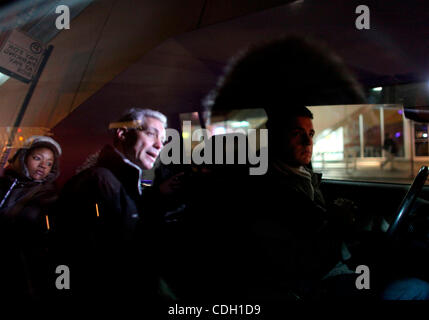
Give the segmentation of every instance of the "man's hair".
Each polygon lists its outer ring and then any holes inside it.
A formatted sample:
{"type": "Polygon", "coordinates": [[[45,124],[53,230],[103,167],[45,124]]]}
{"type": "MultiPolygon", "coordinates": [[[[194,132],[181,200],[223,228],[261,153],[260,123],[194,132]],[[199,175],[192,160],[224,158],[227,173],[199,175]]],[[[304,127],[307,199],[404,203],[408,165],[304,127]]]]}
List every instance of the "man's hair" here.
{"type": "MultiPolygon", "coordinates": [[[[268,130],[270,141],[275,143],[283,140],[284,138],[284,133],[289,131],[293,129],[293,126],[297,117],[303,117],[313,119],[313,114],[308,108],[304,107],[291,108],[291,109],[287,116],[281,117],[269,117],[266,126],[268,130]]],[[[271,152],[275,149],[271,148],[271,152]]]]}
{"type": "MultiPolygon", "coordinates": [[[[109,129],[116,129],[125,127],[130,130],[134,130],[141,127],[145,125],[147,117],[152,118],[159,120],[163,124],[164,128],[167,127],[167,118],[165,115],[158,111],[150,109],[132,108],[124,113],[116,122],[110,123],[109,129]]],[[[113,134],[114,144],[115,145],[118,143],[116,134],[113,134]]]]}
{"type": "Polygon", "coordinates": [[[164,127],[168,126],[167,125],[167,118],[165,115],[158,111],[150,109],[132,108],[125,112],[122,117],[115,123],[119,125],[122,124],[126,127],[130,129],[137,128],[129,124],[135,124],[139,123],[140,126],[144,124],[146,117],[155,118],[162,122],[164,127]]]}
{"type": "Polygon", "coordinates": [[[307,106],[341,104],[360,104],[365,102],[364,95],[360,85],[340,58],[325,46],[314,40],[297,36],[288,36],[276,40],[253,46],[233,58],[214,90],[207,97],[203,103],[206,108],[212,111],[230,109],[264,108],[268,116],[274,118],[281,117],[286,118],[294,113],[293,109],[307,106]]]}
{"type": "Polygon", "coordinates": [[[303,117],[313,119],[313,113],[306,107],[297,107],[291,109],[286,117],[272,117],[267,120],[266,126],[272,134],[276,134],[276,131],[281,130],[286,130],[290,128],[294,121],[297,117],[303,117]]]}

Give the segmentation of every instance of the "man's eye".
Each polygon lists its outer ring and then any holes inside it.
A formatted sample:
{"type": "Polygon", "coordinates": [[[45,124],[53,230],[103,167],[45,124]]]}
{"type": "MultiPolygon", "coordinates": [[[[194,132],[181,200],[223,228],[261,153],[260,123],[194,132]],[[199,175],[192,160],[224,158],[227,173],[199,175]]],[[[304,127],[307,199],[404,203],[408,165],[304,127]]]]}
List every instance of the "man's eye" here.
{"type": "Polygon", "coordinates": [[[152,137],[156,135],[154,134],[156,133],[149,131],[146,132],[147,135],[152,137]]]}
{"type": "Polygon", "coordinates": [[[50,162],[49,162],[46,164],[50,167],[54,164],[50,162]]]}
{"type": "Polygon", "coordinates": [[[36,156],[33,156],[33,159],[37,161],[40,161],[41,160],[40,157],[36,156]]]}

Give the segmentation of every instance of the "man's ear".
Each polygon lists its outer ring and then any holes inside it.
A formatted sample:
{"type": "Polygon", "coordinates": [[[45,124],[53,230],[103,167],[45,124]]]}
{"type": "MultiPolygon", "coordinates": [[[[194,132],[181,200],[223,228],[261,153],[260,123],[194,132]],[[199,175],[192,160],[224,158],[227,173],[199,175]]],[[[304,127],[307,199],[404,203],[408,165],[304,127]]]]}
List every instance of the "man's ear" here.
{"type": "Polygon", "coordinates": [[[116,139],[123,142],[126,138],[127,130],[127,128],[123,127],[121,128],[117,128],[115,133],[116,139]]]}

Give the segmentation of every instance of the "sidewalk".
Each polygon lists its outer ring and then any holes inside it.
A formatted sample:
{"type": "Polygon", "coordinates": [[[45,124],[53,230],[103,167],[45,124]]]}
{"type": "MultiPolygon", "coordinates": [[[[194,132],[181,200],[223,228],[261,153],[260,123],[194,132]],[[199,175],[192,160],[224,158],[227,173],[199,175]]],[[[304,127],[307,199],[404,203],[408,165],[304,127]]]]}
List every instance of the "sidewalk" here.
{"type": "Polygon", "coordinates": [[[422,165],[429,165],[429,163],[425,163],[420,161],[414,161],[413,164],[409,160],[399,159],[394,161],[394,168],[392,171],[390,162],[381,170],[380,164],[385,160],[382,158],[370,158],[366,159],[358,158],[355,163],[349,160],[348,169],[344,161],[325,161],[323,164],[321,161],[313,162],[313,167],[315,172],[320,172],[323,174],[323,178],[328,179],[353,180],[366,181],[371,181],[395,183],[404,183],[408,184],[412,182],[422,165]]]}

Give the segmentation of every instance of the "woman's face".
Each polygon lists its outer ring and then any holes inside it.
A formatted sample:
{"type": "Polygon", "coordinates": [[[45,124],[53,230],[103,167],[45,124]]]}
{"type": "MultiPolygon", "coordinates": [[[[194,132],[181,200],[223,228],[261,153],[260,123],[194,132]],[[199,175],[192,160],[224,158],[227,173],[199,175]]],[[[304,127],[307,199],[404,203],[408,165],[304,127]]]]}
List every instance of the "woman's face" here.
{"type": "Polygon", "coordinates": [[[30,177],[35,180],[42,180],[46,178],[51,171],[52,167],[54,163],[54,155],[53,151],[48,148],[42,147],[33,149],[27,157],[25,162],[29,173],[30,177]]]}

